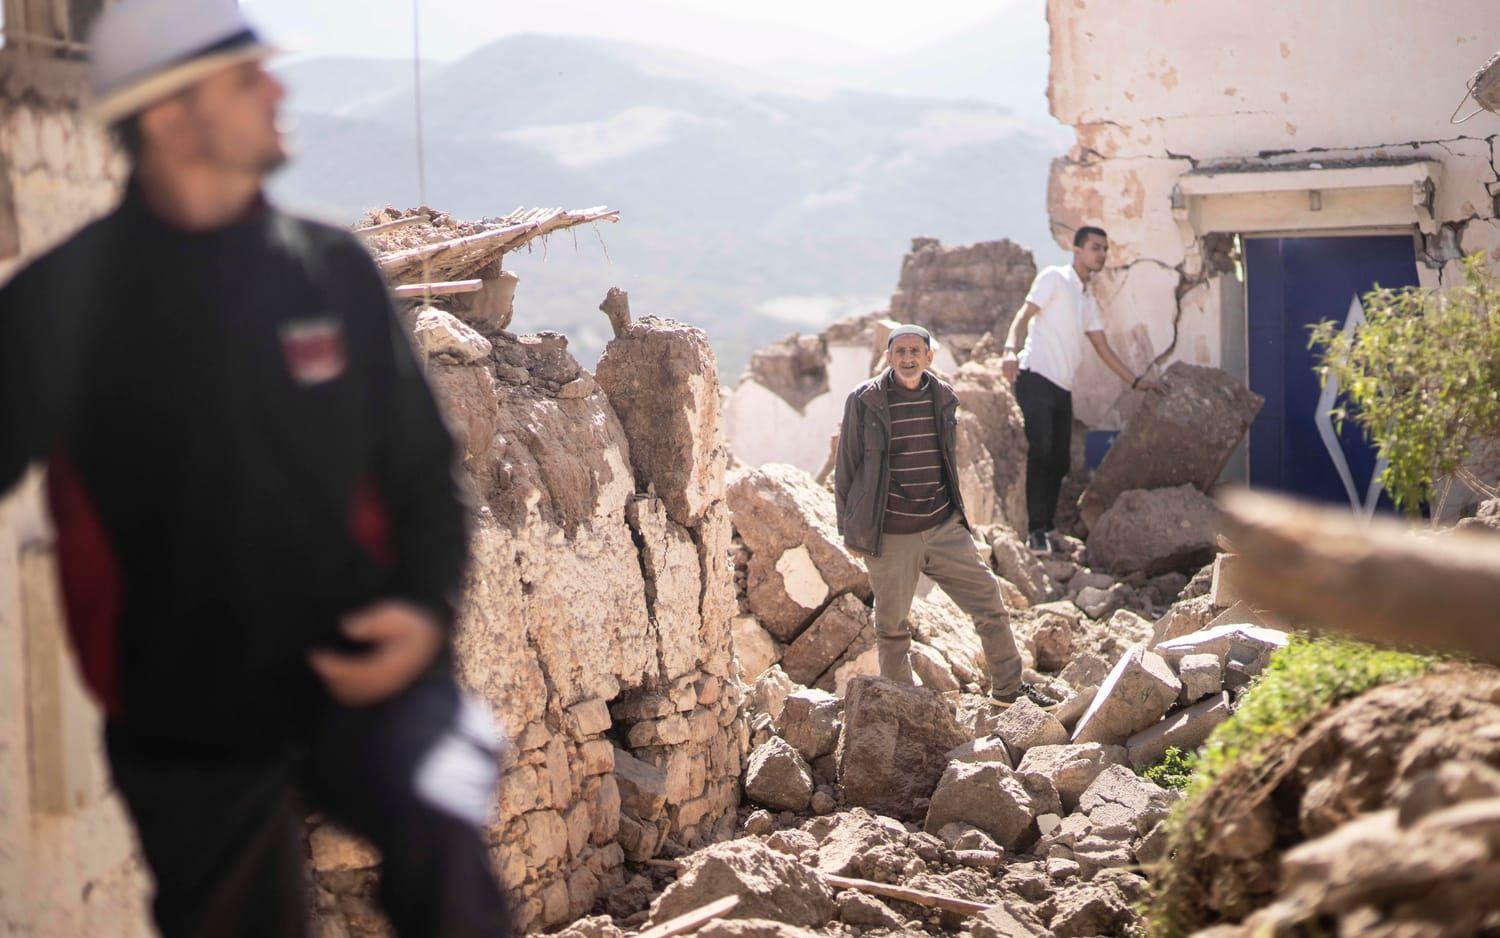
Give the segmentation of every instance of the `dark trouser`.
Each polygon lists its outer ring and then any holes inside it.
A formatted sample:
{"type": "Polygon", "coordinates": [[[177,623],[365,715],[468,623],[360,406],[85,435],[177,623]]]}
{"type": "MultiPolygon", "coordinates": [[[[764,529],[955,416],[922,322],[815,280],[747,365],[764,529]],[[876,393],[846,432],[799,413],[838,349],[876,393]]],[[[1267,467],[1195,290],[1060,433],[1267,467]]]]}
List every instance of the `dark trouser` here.
{"type": "Polygon", "coordinates": [[[1026,489],[1030,532],[1046,532],[1052,530],[1062,483],[1070,468],[1070,449],[1073,419],[1071,393],[1037,373],[1021,369],[1015,385],[1016,399],[1022,411],[1028,447],[1026,489]]]}
{"type": "Polygon", "coordinates": [[[398,696],[373,708],[351,709],[328,703],[305,745],[292,754],[231,762],[187,761],[157,752],[145,753],[112,730],[107,736],[112,773],[137,827],[143,851],[157,883],[153,911],[163,937],[306,936],[309,930],[302,838],[303,819],[309,807],[373,843],[382,854],[380,901],[400,936],[507,936],[510,917],[489,860],[479,821],[494,790],[498,751],[463,703],[450,674],[435,670],[398,696]]]}

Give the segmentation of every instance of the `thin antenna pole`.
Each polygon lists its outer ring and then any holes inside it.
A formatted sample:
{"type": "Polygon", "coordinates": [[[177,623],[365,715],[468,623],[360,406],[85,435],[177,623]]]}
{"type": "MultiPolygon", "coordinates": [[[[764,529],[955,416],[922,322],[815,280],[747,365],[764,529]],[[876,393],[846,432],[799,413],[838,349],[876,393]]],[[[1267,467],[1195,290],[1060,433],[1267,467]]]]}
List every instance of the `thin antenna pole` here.
{"type": "MultiPolygon", "coordinates": [[[[412,0],[413,81],[417,184],[419,212],[427,205],[424,129],[422,106],[421,67],[421,19],[420,12],[421,0],[412,0]]],[[[429,259],[423,257],[423,283],[432,283],[429,259]]],[[[430,290],[424,290],[423,304],[428,306],[431,302],[430,290]]]]}

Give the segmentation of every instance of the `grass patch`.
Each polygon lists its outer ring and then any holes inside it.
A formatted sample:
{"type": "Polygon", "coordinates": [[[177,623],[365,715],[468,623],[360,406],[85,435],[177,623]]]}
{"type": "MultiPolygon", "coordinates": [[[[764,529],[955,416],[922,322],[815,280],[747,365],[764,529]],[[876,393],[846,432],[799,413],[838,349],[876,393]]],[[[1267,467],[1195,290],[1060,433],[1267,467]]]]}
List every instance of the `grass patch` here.
{"type": "Polygon", "coordinates": [[[1196,750],[1185,751],[1175,746],[1167,749],[1161,760],[1143,770],[1140,774],[1147,779],[1165,788],[1176,790],[1183,790],[1187,788],[1197,767],[1198,757],[1196,750]]]}
{"type": "Polygon", "coordinates": [[[1146,934],[1156,938],[1177,938],[1204,926],[1206,912],[1193,897],[1207,895],[1205,878],[1219,864],[1205,854],[1202,835],[1193,820],[1205,806],[1216,781],[1234,769],[1238,773],[1261,762],[1324,711],[1376,687],[1417,677],[1437,663],[1439,658],[1381,648],[1341,638],[1293,635],[1287,647],[1275,653],[1269,664],[1244,695],[1233,715],[1215,730],[1197,754],[1170,749],[1162,761],[1141,773],[1156,783],[1185,793],[1166,822],[1169,858],[1153,879],[1146,915],[1146,934]]]}

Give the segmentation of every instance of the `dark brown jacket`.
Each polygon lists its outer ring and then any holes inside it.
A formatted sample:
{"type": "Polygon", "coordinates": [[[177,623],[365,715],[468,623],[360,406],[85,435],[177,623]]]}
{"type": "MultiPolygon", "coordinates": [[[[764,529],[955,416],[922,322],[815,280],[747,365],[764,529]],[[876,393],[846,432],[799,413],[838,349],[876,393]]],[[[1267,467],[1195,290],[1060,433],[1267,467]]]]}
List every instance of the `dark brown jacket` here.
{"type": "MultiPolygon", "coordinates": [[[[889,445],[891,421],[886,387],[891,372],[887,370],[854,390],[847,399],[840,433],[835,469],[835,491],[839,531],[849,549],[876,556],[880,555],[883,521],[889,485],[889,445]]],[[[963,523],[968,523],[957,481],[956,434],[958,399],[952,387],[929,372],[937,413],[937,428],[952,501],[963,523]]]]}

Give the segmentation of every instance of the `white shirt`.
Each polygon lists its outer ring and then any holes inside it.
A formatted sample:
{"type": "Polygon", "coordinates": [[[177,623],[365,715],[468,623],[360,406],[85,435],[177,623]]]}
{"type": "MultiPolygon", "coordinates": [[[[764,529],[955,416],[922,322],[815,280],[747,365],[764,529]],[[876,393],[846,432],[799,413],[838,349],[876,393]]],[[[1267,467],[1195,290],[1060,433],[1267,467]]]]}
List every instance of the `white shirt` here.
{"type": "Polygon", "coordinates": [[[1065,390],[1071,391],[1084,354],[1085,332],[1104,330],[1100,309],[1092,295],[1071,264],[1045,268],[1037,276],[1025,300],[1041,310],[1030,322],[1026,342],[1018,357],[1020,367],[1041,375],[1065,390]]]}

